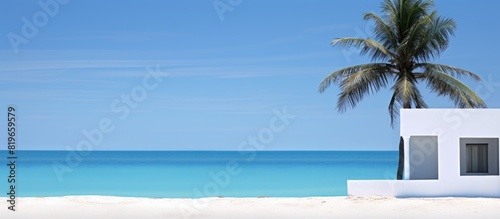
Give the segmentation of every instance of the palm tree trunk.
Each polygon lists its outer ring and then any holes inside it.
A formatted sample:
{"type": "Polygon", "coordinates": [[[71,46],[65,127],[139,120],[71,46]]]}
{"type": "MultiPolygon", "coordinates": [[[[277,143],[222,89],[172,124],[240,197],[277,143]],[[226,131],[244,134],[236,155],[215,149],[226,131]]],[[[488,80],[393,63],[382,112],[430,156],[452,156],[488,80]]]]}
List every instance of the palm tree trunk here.
{"type": "Polygon", "coordinates": [[[400,137],[399,150],[399,158],[397,174],[397,180],[402,180],[403,178],[404,159],[404,140],[402,136],[400,137]]]}

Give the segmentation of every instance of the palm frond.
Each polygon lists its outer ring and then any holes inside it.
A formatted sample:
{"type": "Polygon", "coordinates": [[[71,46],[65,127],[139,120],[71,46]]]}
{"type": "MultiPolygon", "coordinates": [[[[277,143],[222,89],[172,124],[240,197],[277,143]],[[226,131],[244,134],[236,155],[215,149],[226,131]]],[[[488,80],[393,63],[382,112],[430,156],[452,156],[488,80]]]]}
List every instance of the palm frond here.
{"type": "Polygon", "coordinates": [[[348,108],[354,108],[365,96],[378,91],[382,88],[386,86],[388,82],[388,76],[390,72],[389,68],[385,65],[373,65],[370,67],[365,68],[357,72],[346,77],[341,81],[340,86],[341,92],[338,97],[337,106],[337,110],[340,112],[344,112],[348,108]]]}
{"type": "Polygon", "coordinates": [[[459,68],[447,65],[442,64],[428,63],[419,63],[415,65],[418,68],[423,68],[425,72],[437,71],[445,73],[454,77],[466,76],[471,78],[479,82],[481,81],[481,77],[469,71],[459,68]]]}
{"type": "Polygon", "coordinates": [[[414,80],[411,80],[408,76],[403,74],[398,77],[395,83],[391,89],[400,94],[400,97],[402,101],[403,107],[407,108],[411,108],[411,105],[412,99],[416,94],[415,95],[416,86],[414,80]]]}
{"type": "Polygon", "coordinates": [[[448,47],[449,37],[454,35],[454,29],[456,28],[456,24],[454,20],[440,17],[434,11],[426,20],[430,22],[424,28],[425,32],[416,36],[419,40],[417,44],[416,43],[413,49],[415,59],[419,61],[426,62],[430,59],[438,56],[448,47]]]}
{"type": "Polygon", "coordinates": [[[322,93],[333,83],[338,83],[344,80],[354,74],[359,72],[364,71],[367,69],[377,69],[382,68],[388,70],[394,66],[384,63],[371,63],[369,64],[365,64],[348,67],[334,72],[324,78],[320,84],[318,90],[321,94],[322,93]]]}
{"type": "Polygon", "coordinates": [[[454,77],[444,72],[438,71],[434,69],[431,69],[423,73],[423,77],[426,81],[428,86],[431,90],[431,91],[436,93],[440,96],[448,96],[454,103],[457,107],[462,108],[482,108],[487,107],[485,103],[476,93],[463,83],[454,77]]]}
{"type": "Polygon", "coordinates": [[[432,21],[434,14],[433,12],[431,15],[427,15],[422,17],[415,21],[408,30],[408,34],[401,40],[401,44],[397,51],[401,51],[409,57],[414,57],[418,54],[420,54],[419,47],[419,45],[423,44],[425,45],[428,40],[429,36],[429,30],[431,26],[433,21],[432,21]]]}
{"type": "Polygon", "coordinates": [[[337,38],[330,43],[333,45],[337,45],[341,47],[350,47],[361,48],[360,55],[370,54],[373,60],[383,60],[385,61],[390,59],[395,56],[386,48],[381,44],[376,41],[371,39],[355,38],[337,38]]]}
{"type": "Polygon", "coordinates": [[[397,41],[393,28],[377,15],[373,13],[367,13],[364,15],[364,19],[373,21],[375,24],[374,32],[375,38],[378,41],[385,47],[386,47],[388,51],[393,50],[398,47],[397,42],[397,41]]]}
{"type": "Polygon", "coordinates": [[[419,108],[426,108],[428,107],[423,98],[416,84],[417,83],[416,78],[410,77],[412,75],[405,74],[401,74],[396,80],[395,84],[390,88],[394,91],[390,101],[389,106],[389,112],[391,120],[391,126],[393,126],[395,119],[399,114],[399,108],[413,108],[411,107],[419,108]]]}
{"type": "Polygon", "coordinates": [[[389,104],[388,110],[389,110],[390,117],[391,123],[390,121],[391,127],[395,127],[394,126],[396,119],[399,115],[399,109],[403,107],[402,106],[403,99],[402,99],[400,94],[395,91],[394,91],[389,104]]]}
{"type": "Polygon", "coordinates": [[[416,108],[428,108],[428,106],[424,100],[422,95],[419,89],[418,88],[414,91],[412,99],[413,105],[416,108]]]}

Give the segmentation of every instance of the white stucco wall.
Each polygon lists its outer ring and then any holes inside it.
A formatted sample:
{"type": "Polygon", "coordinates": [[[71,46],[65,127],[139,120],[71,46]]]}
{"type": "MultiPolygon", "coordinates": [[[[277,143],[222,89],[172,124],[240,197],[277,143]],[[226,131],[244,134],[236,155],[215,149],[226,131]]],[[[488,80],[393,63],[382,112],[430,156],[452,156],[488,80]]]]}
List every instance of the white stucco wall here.
{"type": "Polygon", "coordinates": [[[438,180],[404,180],[400,181],[390,180],[358,180],[348,181],[348,195],[374,195],[408,197],[428,196],[432,197],[439,196],[471,196],[500,197],[500,176],[496,175],[480,176],[460,176],[460,138],[500,138],[500,109],[402,109],[400,112],[400,132],[402,137],[419,136],[438,136],[438,180]]]}
{"type": "Polygon", "coordinates": [[[438,146],[439,150],[438,154],[439,176],[439,180],[458,180],[463,177],[468,176],[460,176],[460,138],[500,138],[500,109],[402,109],[400,112],[400,130],[401,136],[434,135],[438,136],[438,146]]]}

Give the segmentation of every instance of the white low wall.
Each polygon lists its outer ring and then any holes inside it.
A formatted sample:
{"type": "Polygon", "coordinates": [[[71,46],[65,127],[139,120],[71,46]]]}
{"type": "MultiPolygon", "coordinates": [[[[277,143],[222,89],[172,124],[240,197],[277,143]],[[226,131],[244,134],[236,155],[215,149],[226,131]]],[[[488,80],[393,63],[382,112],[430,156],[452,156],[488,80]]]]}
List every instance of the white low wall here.
{"type": "Polygon", "coordinates": [[[460,180],[460,182],[437,180],[348,180],[347,184],[349,196],[383,196],[406,197],[491,197],[500,197],[500,176],[470,176],[460,180]]]}

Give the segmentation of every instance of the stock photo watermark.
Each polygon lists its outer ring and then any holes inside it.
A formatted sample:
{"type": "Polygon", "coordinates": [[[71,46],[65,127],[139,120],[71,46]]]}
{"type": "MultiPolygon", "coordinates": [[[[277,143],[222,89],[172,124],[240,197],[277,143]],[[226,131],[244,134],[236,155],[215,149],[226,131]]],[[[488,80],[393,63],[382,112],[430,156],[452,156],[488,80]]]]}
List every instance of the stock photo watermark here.
{"type": "Polygon", "coordinates": [[[46,26],[49,23],[50,19],[55,17],[60,12],[61,6],[65,5],[71,1],[69,0],[39,0],[38,3],[39,9],[31,16],[27,17],[23,16],[21,19],[22,25],[19,32],[10,32],[6,35],[15,53],[18,54],[20,51],[20,46],[24,44],[29,44],[30,40],[37,36],[40,30],[46,26]]]}
{"type": "Polygon", "coordinates": [[[105,138],[116,130],[116,122],[124,120],[128,118],[131,111],[137,108],[141,102],[145,101],[149,93],[158,87],[163,81],[163,77],[170,75],[167,73],[161,72],[158,64],[155,69],[148,67],[146,68],[147,74],[143,76],[142,83],[130,89],[130,91],[121,95],[110,103],[110,111],[116,115],[116,118],[103,117],[98,122],[95,128],[89,130],[85,129],[81,130],[82,138],[74,147],[69,146],[65,147],[68,152],[65,158],[65,162],[54,161],[52,164],[53,171],[61,183],[65,174],[70,173],[83,161],[84,157],[89,156],[93,149],[101,144],[105,138]]]}
{"type": "Polygon", "coordinates": [[[8,174],[7,179],[8,185],[7,202],[9,203],[8,208],[11,212],[16,210],[16,186],[18,182],[16,182],[16,162],[18,158],[16,153],[17,147],[17,118],[18,120],[16,107],[11,105],[7,107],[7,143],[8,141],[7,148],[7,153],[8,153],[6,158],[7,162],[6,166],[8,167],[8,174]]]}
{"type": "Polygon", "coordinates": [[[499,89],[500,89],[500,80],[496,82],[493,79],[493,74],[489,74],[487,80],[481,82],[481,84],[476,87],[475,91],[478,95],[483,96],[484,101],[485,100],[489,99],[492,95],[494,93],[499,89]]]}
{"type": "MultiPolygon", "coordinates": [[[[492,74],[489,74],[486,80],[484,80],[478,85],[474,91],[479,95],[483,96],[482,100],[486,101],[491,98],[493,94],[497,92],[500,88],[500,82],[495,82],[492,74]]],[[[443,121],[446,124],[451,124],[453,130],[457,130],[461,128],[463,121],[471,116],[471,112],[466,111],[459,109],[455,109],[443,115],[443,121]]],[[[442,128],[437,128],[432,132],[440,135],[439,142],[445,142],[447,139],[447,135],[442,128]]]]}
{"type": "MultiPolygon", "coordinates": [[[[209,199],[201,199],[208,197],[219,197],[221,190],[228,187],[232,178],[237,176],[244,170],[239,161],[233,160],[229,160],[226,164],[224,169],[217,172],[210,171],[208,174],[211,180],[205,183],[203,187],[199,188],[193,188],[193,193],[196,198],[192,199],[191,205],[180,205],[179,210],[183,217],[184,218],[189,218],[198,214],[205,208],[207,207],[210,201],[209,199]]],[[[255,135],[250,135],[247,139],[242,141],[238,146],[239,153],[246,156],[245,162],[247,163],[255,160],[258,151],[266,149],[274,140],[275,136],[285,130],[285,129],[297,115],[289,114],[285,106],[281,109],[273,109],[273,116],[269,121],[268,126],[260,129],[255,135]]]]}
{"type": "MultiPolygon", "coordinates": [[[[353,30],[355,33],[355,38],[369,38],[370,27],[371,29],[372,27],[372,26],[368,24],[366,24],[363,29],[357,26],[354,27],[353,30]]],[[[342,52],[344,57],[349,64],[352,61],[351,56],[354,54],[359,55],[361,52],[361,48],[349,47],[351,48],[345,49],[347,48],[342,49],[342,52]]]]}
{"type": "Polygon", "coordinates": [[[243,0],[214,0],[212,3],[215,10],[218,16],[220,21],[224,21],[225,17],[225,14],[229,12],[233,12],[237,6],[238,6],[243,3],[243,0]]]}

